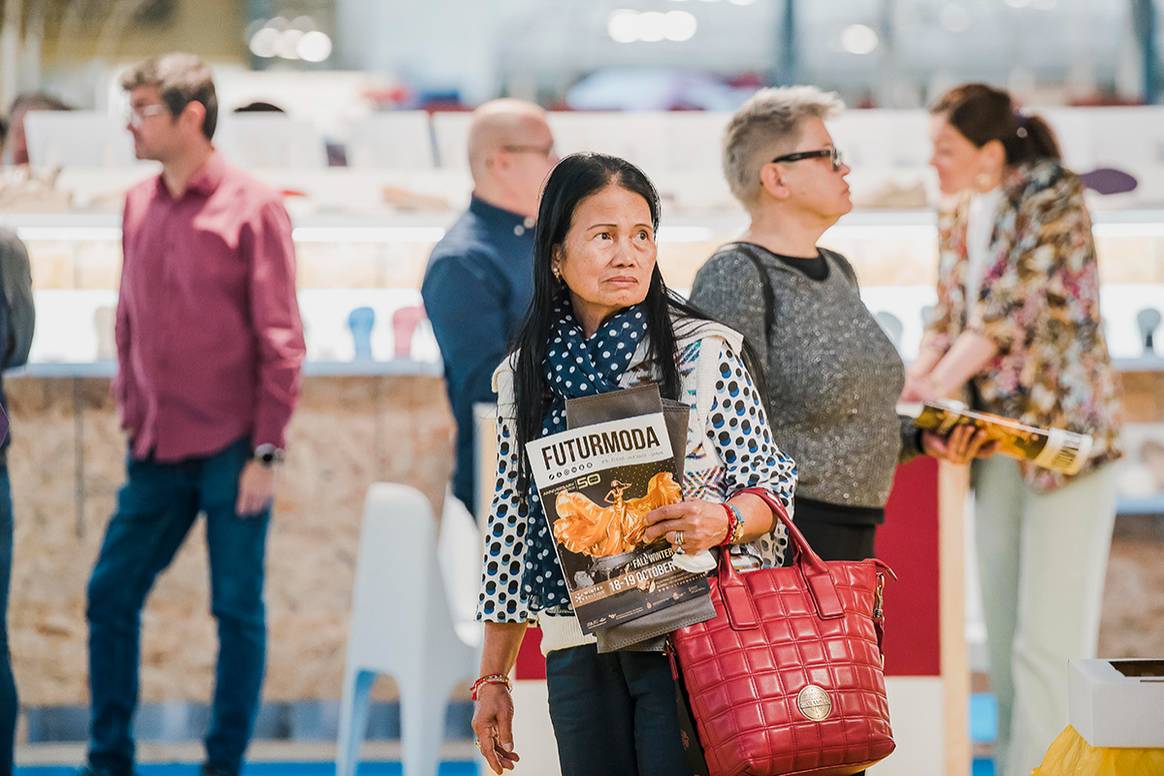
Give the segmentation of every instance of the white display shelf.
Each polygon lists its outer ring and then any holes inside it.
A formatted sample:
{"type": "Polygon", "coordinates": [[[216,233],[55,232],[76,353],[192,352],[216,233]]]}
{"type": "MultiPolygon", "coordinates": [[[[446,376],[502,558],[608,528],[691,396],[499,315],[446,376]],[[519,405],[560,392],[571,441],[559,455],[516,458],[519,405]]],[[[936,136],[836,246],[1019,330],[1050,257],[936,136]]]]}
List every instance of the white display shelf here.
{"type": "MultiPolygon", "coordinates": [[[[300,304],[308,334],[308,361],[328,374],[430,374],[440,359],[427,322],[413,331],[409,345],[397,349],[392,316],[399,310],[421,304],[417,285],[428,246],[440,239],[457,214],[451,211],[401,214],[380,211],[293,214],[295,240],[303,246],[309,280],[300,291],[300,304]],[[365,258],[358,250],[343,265],[349,274],[331,277],[328,254],[307,254],[307,245],[412,244],[404,253],[376,254],[377,270],[351,274],[350,268],[365,258]],[[375,312],[371,362],[354,362],[354,344],[346,323],[352,308],[370,306],[375,312]],[[345,279],[356,285],[370,281],[383,286],[345,288],[345,279]],[[386,270],[400,260],[408,266],[399,272],[386,270]],[[341,287],[317,287],[332,282],[341,287]]],[[[44,288],[36,292],[42,322],[54,321],[54,328],[42,326],[33,345],[31,375],[103,375],[100,359],[112,357],[110,314],[116,302],[114,267],[92,269],[118,260],[116,246],[75,254],[90,279],[109,275],[99,282],[108,288],[44,288]]],[[[1143,356],[1135,316],[1140,309],[1164,306],[1164,282],[1156,282],[1164,273],[1153,268],[1146,282],[1106,282],[1102,288],[1107,337],[1118,368],[1128,372],[1164,372],[1164,356],[1143,356]]],[[[0,224],[14,229],[30,243],[116,243],[120,241],[120,214],[113,212],[72,211],[59,213],[1,212],[0,224]]],[[[937,218],[931,209],[885,210],[855,210],[829,231],[824,242],[860,241],[864,245],[923,242],[933,245],[937,218]]],[[[935,301],[933,283],[880,285],[874,280],[862,284],[862,295],[871,310],[881,316],[892,315],[902,327],[898,347],[907,358],[915,352],[922,333],[922,310],[935,301]]],[[[660,243],[708,243],[739,232],[746,223],[742,211],[724,209],[699,213],[665,209],[660,243]]],[[[1164,209],[1097,210],[1094,214],[1096,235],[1164,238],[1164,209]]],[[[1144,259],[1157,263],[1164,254],[1158,245],[1144,259]]],[[[47,248],[48,266],[60,270],[53,248],[47,248]]],[[[1157,332],[1157,341],[1164,341],[1164,332],[1157,332]]],[[[1139,256],[1140,246],[1128,247],[1139,256]]]]}
{"type": "MultiPolygon", "coordinates": [[[[422,318],[413,325],[404,325],[399,332],[393,325],[397,314],[410,309],[419,314],[420,294],[414,289],[398,288],[304,289],[298,292],[299,306],[306,334],[308,362],[320,364],[380,364],[402,362],[409,373],[417,372],[413,364],[439,363],[439,352],[429,323],[422,318]],[[349,316],[355,308],[370,308],[375,316],[370,332],[371,358],[363,362],[358,358],[354,337],[348,327],[349,316]],[[398,342],[398,334],[408,340],[398,342]]],[[[113,317],[118,295],[112,290],[73,289],[47,289],[34,292],[39,324],[31,347],[30,360],[33,364],[98,364],[116,357],[113,317]]]]}
{"type": "MultiPolygon", "coordinates": [[[[308,377],[380,377],[403,376],[439,376],[444,372],[439,362],[422,361],[413,359],[393,359],[386,361],[305,361],[302,374],[308,377]]],[[[23,367],[5,373],[5,379],[36,378],[99,378],[112,379],[116,372],[116,363],[112,361],[96,361],[92,362],[51,362],[31,363],[23,367]]]]}
{"type": "Polygon", "coordinates": [[[1164,354],[1153,356],[1144,356],[1136,358],[1116,358],[1113,360],[1115,368],[1121,372],[1131,373],[1152,372],[1164,372],[1164,354]]]}
{"type": "MultiPolygon", "coordinates": [[[[305,242],[436,242],[459,213],[451,211],[419,213],[317,213],[293,216],[295,240],[305,242]]],[[[14,229],[21,238],[30,241],[120,240],[121,216],[116,211],[43,213],[0,211],[0,225],[14,229]]],[[[659,236],[660,241],[697,242],[740,231],[746,223],[745,214],[734,209],[684,213],[669,212],[665,205],[659,236]]],[[[871,229],[881,236],[884,229],[917,231],[931,237],[938,221],[933,209],[856,210],[845,216],[827,233],[856,238],[871,229]]],[[[1164,236],[1164,208],[1097,210],[1092,214],[1096,236],[1164,236]]]]}
{"type": "MultiPolygon", "coordinates": [[[[320,377],[375,376],[439,376],[444,372],[440,362],[411,359],[391,359],[370,361],[305,361],[303,371],[304,376],[320,377]]],[[[16,378],[112,378],[117,370],[114,361],[95,361],[91,362],[46,362],[32,363],[5,373],[5,379],[16,378]]],[[[1137,373],[1146,372],[1164,372],[1164,357],[1131,359],[1114,359],[1115,367],[1121,372],[1137,373]]]]}
{"type": "Polygon", "coordinates": [[[1120,496],[1117,501],[1117,514],[1121,516],[1134,515],[1164,515],[1164,493],[1151,496],[1136,497],[1132,496],[1120,496]]]}

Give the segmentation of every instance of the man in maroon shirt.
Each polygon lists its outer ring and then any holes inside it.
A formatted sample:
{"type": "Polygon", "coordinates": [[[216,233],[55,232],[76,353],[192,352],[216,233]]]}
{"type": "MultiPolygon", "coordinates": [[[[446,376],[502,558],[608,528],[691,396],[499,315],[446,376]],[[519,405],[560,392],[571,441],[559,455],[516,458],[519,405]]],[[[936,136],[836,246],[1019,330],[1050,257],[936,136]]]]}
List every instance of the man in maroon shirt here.
{"type": "Polygon", "coordinates": [[[162,173],[134,187],[127,196],[123,222],[123,267],[116,325],[118,372],[114,387],[129,445],[127,476],[88,586],[91,716],[88,764],[82,773],[113,776],[133,774],[134,744],[130,729],[138,694],[140,613],[155,577],[168,566],[200,512],[205,514],[213,613],[218,625],[219,653],[203,775],[238,776],[258,708],[265,661],[264,556],[277,464],[281,461],[285,430],[298,395],[300,370],[305,350],[296,298],[294,253],[289,219],[276,193],[225,163],[212,146],[218,103],[209,69],[193,55],[168,54],[132,68],[121,81],[130,98],[129,126],[138,158],[161,161],[162,173]]]}

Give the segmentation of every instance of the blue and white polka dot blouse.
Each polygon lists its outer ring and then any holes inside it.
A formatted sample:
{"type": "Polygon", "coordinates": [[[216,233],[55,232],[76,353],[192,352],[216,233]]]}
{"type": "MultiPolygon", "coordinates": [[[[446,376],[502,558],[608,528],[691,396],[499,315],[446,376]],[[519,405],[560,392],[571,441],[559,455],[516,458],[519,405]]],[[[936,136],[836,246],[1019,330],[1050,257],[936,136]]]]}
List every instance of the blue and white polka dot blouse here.
{"type": "MultiPolygon", "coordinates": [[[[776,446],[760,398],[739,355],[742,337],[731,329],[715,323],[700,323],[694,331],[679,336],[680,372],[685,396],[692,409],[689,420],[683,497],[722,502],[741,489],[765,486],[792,514],[797,465],[776,446]]],[[[494,373],[494,387],[498,394],[497,449],[498,456],[494,494],[486,528],[482,578],[476,619],[497,623],[533,621],[537,616],[520,588],[526,551],[527,509],[517,483],[518,454],[511,362],[507,361],[494,373]]],[[[733,554],[748,556],[766,568],[782,564],[787,541],[781,526],[750,544],[732,547],[733,554]]],[[[644,363],[647,343],[640,343],[630,368],[621,376],[620,387],[631,387],[656,378],[644,363]]]]}

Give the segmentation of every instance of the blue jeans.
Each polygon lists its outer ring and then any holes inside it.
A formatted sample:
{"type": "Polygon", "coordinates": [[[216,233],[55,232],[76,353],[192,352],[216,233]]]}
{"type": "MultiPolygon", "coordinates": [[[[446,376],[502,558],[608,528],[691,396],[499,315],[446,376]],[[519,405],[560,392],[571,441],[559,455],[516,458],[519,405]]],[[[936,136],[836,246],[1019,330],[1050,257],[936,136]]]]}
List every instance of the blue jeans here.
{"type": "Polygon", "coordinates": [[[668,659],[661,653],[628,651],[599,654],[594,644],[550,652],[547,658],[547,682],[549,710],[557,742],[562,776],[687,776],[691,773],[681,743],[674,683],[668,659]]]}
{"type": "Polygon", "coordinates": [[[219,644],[212,712],[205,744],[208,764],[232,775],[239,772],[258,709],[265,665],[266,631],[263,594],[265,548],[270,512],[241,518],[235,511],[239,478],[251,454],[249,442],[241,439],[218,454],[176,463],[159,463],[151,459],[127,461],[127,481],[119,493],[116,511],[108,527],[88,587],[89,656],[91,703],[89,764],[98,773],[131,773],[135,754],[131,727],[138,696],[140,613],[156,576],[169,565],[200,512],[205,512],[211,588],[211,611],[217,622],[219,644]]]}
{"type": "Polygon", "coordinates": [[[18,711],[18,700],[16,687],[11,668],[8,642],[7,613],[12,560],[13,530],[13,515],[9,475],[6,464],[0,464],[0,776],[8,776],[12,773],[14,740],[18,711]]]}

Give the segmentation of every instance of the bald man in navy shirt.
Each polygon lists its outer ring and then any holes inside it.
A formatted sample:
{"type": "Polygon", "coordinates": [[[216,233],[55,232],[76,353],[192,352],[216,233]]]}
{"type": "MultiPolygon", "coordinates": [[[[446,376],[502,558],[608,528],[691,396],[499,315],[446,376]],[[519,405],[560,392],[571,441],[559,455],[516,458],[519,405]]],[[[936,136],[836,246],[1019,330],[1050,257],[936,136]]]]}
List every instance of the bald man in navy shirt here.
{"type": "Polygon", "coordinates": [[[535,105],[515,100],[497,100],[484,104],[474,113],[469,133],[468,152],[474,188],[469,207],[432,251],[421,288],[424,304],[442,355],[448,394],[457,429],[453,492],[471,512],[475,511],[474,404],[496,402],[491,386],[492,372],[500,364],[526,313],[532,293],[533,228],[542,184],[557,161],[553,138],[543,110],[535,105]]]}

